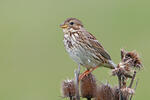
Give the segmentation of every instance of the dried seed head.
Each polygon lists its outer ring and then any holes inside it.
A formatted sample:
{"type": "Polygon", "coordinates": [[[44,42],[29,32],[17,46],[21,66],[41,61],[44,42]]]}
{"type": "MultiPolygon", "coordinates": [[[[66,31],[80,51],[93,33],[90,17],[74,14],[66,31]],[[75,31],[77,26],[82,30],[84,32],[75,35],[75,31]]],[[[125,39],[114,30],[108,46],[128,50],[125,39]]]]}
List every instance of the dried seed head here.
{"type": "Polygon", "coordinates": [[[139,70],[142,66],[142,64],[137,53],[134,51],[128,52],[123,49],[121,51],[121,59],[122,61],[118,64],[117,68],[113,69],[112,71],[112,75],[126,76],[125,77],[125,78],[130,77],[128,78],[132,78],[131,74],[133,73],[133,68],[139,68],[139,70]]]}
{"type": "Polygon", "coordinates": [[[114,94],[113,99],[114,100],[119,100],[119,90],[118,86],[114,86],[116,87],[113,87],[112,92],[113,90],[113,96],[114,94]]]}
{"type": "Polygon", "coordinates": [[[105,84],[101,84],[97,89],[97,91],[96,95],[95,100],[115,100],[113,99],[114,97],[113,89],[109,86],[111,85],[106,84],[105,86],[105,84]]]}
{"type": "Polygon", "coordinates": [[[131,74],[131,70],[130,67],[126,66],[121,63],[117,65],[119,66],[118,67],[112,70],[112,74],[113,76],[117,75],[121,76],[125,76],[125,79],[127,77],[131,78],[133,76],[129,75],[131,74]]]}
{"type": "Polygon", "coordinates": [[[123,63],[124,61],[124,64],[128,65],[130,67],[134,66],[135,68],[139,68],[139,70],[142,66],[142,64],[139,56],[137,52],[133,51],[129,52],[126,52],[126,51],[122,49],[121,52],[121,58],[123,63]]]}
{"type": "Polygon", "coordinates": [[[62,82],[62,93],[63,97],[71,97],[75,96],[75,85],[73,80],[66,80],[62,82]]]}
{"type": "Polygon", "coordinates": [[[123,49],[121,49],[121,61],[123,59],[126,53],[127,52],[123,49]]]}
{"type": "Polygon", "coordinates": [[[129,95],[133,95],[135,93],[134,89],[133,89],[126,87],[121,89],[123,96],[127,98],[129,95]]]}
{"type": "Polygon", "coordinates": [[[138,54],[134,51],[130,52],[129,52],[125,55],[131,58],[132,60],[131,65],[135,67],[140,69],[142,66],[142,64],[138,54]]]}
{"type": "Polygon", "coordinates": [[[96,87],[97,87],[95,78],[91,73],[86,76],[84,77],[83,78],[80,83],[81,95],[83,98],[94,98],[95,97],[96,87]]]}

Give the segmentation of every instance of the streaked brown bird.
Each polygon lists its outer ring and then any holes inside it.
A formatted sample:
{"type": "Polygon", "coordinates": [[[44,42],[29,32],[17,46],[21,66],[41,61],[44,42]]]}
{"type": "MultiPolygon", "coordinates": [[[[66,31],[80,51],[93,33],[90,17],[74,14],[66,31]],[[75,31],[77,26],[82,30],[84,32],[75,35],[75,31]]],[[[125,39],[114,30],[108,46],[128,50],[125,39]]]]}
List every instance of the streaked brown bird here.
{"type": "Polygon", "coordinates": [[[87,75],[95,69],[99,67],[100,66],[102,66],[113,69],[117,66],[112,62],[111,58],[107,52],[100,43],[92,34],[87,31],[86,30],[80,20],[79,20],[75,18],[69,18],[65,20],[63,24],[62,24],[59,26],[63,29],[64,35],[64,45],[66,49],[66,50],[72,59],[79,65],[81,65],[87,68],[87,69],[84,73],[79,76],[79,80],[83,78],[86,74],[87,75]]]}

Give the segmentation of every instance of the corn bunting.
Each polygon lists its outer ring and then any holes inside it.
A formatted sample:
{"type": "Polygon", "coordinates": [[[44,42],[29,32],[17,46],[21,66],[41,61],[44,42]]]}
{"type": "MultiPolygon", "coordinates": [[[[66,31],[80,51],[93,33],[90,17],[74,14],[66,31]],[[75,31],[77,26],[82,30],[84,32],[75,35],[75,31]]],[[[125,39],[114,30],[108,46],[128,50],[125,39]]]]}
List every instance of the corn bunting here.
{"type": "Polygon", "coordinates": [[[116,66],[112,61],[109,55],[105,49],[103,47],[99,41],[90,33],[86,30],[80,20],[79,20],[75,18],[69,18],[65,20],[63,24],[62,24],[59,26],[63,29],[64,35],[64,45],[66,49],[66,50],[72,59],[79,65],[81,65],[87,68],[87,69],[84,73],[79,76],[79,80],[83,78],[86,74],[87,75],[95,69],[99,67],[99,66],[103,66],[109,68],[114,69],[116,66]]]}

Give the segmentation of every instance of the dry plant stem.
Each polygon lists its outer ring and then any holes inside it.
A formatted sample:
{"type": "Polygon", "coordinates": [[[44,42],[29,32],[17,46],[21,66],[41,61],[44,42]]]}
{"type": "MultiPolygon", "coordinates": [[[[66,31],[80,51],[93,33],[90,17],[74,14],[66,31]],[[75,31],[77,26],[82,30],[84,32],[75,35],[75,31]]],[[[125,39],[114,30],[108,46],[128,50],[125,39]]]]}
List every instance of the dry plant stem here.
{"type": "Polygon", "coordinates": [[[131,81],[129,87],[130,89],[132,87],[136,74],[136,72],[135,70],[131,81]]]}
{"type": "Polygon", "coordinates": [[[118,76],[119,88],[119,100],[123,100],[123,98],[122,93],[120,89],[121,89],[122,85],[121,75],[118,74],[117,76],[118,76]]]}
{"type": "Polygon", "coordinates": [[[73,100],[72,96],[68,97],[71,99],[69,100],[73,100]]]}
{"type": "Polygon", "coordinates": [[[123,75],[128,78],[132,78],[132,76],[130,75],[123,75]]]}
{"type": "Polygon", "coordinates": [[[121,76],[120,75],[116,75],[118,76],[119,88],[120,90],[121,88],[122,85],[121,84],[121,76]]]}
{"type": "Polygon", "coordinates": [[[80,69],[80,65],[79,65],[77,70],[75,70],[75,81],[76,93],[76,100],[80,100],[79,89],[79,79],[80,69]]]}
{"type": "Polygon", "coordinates": [[[91,100],[91,98],[87,98],[87,100],[91,100]]]}
{"type": "MultiPolygon", "coordinates": [[[[139,78],[136,82],[136,84],[134,89],[135,91],[138,84],[139,80],[139,78]]],[[[133,94],[132,94],[130,98],[130,100],[132,100],[133,94]]]]}

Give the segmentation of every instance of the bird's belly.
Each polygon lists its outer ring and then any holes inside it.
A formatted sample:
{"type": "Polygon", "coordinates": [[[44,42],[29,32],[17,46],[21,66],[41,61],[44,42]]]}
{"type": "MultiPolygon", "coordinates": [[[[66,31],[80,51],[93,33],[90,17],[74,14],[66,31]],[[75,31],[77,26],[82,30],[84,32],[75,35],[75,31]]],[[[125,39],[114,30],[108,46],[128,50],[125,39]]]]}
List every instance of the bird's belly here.
{"type": "Polygon", "coordinates": [[[82,65],[83,66],[87,67],[88,68],[95,67],[101,64],[102,61],[94,58],[96,58],[96,55],[95,57],[94,53],[89,52],[89,51],[82,47],[76,44],[77,45],[72,45],[72,47],[69,46],[71,45],[66,45],[65,48],[66,46],[66,50],[69,54],[72,59],[77,63],[82,65]]]}
{"type": "Polygon", "coordinates": [[[82,65],[88,68],[95,67],[97,66],[102,62],[94,59],[92,54],[89,52],[84,51],[80,50],[72,50],[72,52],[69,52],[69,54],[73,60],[77,63],[82,65]]]}

